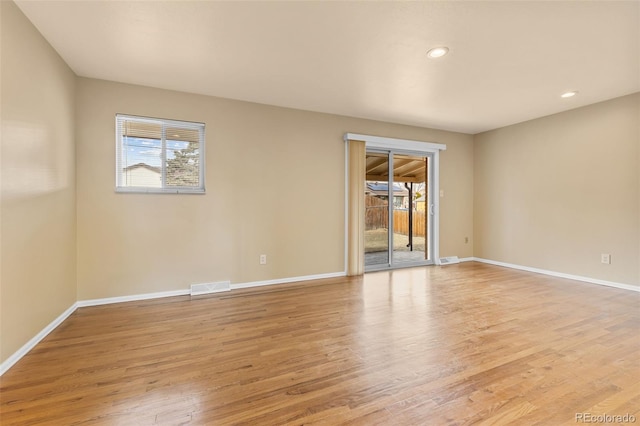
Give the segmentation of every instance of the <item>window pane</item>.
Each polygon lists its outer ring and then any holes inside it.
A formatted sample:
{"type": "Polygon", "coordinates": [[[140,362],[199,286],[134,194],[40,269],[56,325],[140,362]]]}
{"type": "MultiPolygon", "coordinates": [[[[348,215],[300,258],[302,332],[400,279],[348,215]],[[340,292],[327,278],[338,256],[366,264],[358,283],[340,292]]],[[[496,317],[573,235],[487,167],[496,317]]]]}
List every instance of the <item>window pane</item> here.
{"type": "Polygon", "coordinates": [[[200,186],[199,178],[200,174],[200,162],[199,143],[191,141],[167,140],[167,148],[166,171],[167,169],[166,182],[166,186],[196,187],[200,186]]]}
{"type": "Polygon", "coordinates": [[[126,187],[146,187],[159,188],[162,186],[161,179],[161,161],[162,149],[160,140],[125,136],[123,138],[122,157],[121,161],[123,177],[122,181],[122,185],[126,187]]]}

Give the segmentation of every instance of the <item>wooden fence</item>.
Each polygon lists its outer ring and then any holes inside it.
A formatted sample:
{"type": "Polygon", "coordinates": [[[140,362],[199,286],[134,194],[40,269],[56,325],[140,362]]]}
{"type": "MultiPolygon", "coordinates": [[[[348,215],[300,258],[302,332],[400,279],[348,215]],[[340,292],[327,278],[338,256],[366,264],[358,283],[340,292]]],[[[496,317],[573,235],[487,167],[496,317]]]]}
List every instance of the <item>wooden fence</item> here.
{"type": "MultiPolygon", "coordinates": [[[[409,235],[409,212],[406,210],[394,210],[393,214],[394,222],[394,233],[409,235]]],[[[426,226],[425,219],[425,212],[413,210],[413,235],[425,237],[425,230],[426,226]]]]}
{"type": "MultiPolygon", "coordinates": [[[[379,198],[367,195],[365,198],[365,230],[373,230],[388,227],[388,202],[379,198]]],[[[408,235],[409,233],[409,210],[393,210],[394,233],[408,235]]],[[[413,235],[422,236],[426,236],[426,215],[424,211],[413,210],[413,235]]]]}
{"type": "Polygon", "coordinates": [[[365,230],[373,230],[388,227],[388,201],[373,196],[365,195],[365,230]]]}

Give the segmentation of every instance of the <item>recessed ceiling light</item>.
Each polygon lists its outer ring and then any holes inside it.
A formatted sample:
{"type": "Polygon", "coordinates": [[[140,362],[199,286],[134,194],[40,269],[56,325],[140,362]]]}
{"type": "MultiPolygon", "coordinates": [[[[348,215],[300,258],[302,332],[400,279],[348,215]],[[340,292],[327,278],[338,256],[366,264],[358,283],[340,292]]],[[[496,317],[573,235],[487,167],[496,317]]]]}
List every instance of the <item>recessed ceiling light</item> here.
{"type": "Polygon", "coordinates": [[[569,91],[564,93],[560,96],[563,98],[569,98],[574,96],[578,94],[578,92],[576,91],[569,91]]]}
{"type": "Polygon", "coordinates": [[[427,53],[427,56],[431,58],[439,58],[447,54],[449,50],[448,47],[442,46],[443,47],[438,47],[430,49],[427,53]]]}

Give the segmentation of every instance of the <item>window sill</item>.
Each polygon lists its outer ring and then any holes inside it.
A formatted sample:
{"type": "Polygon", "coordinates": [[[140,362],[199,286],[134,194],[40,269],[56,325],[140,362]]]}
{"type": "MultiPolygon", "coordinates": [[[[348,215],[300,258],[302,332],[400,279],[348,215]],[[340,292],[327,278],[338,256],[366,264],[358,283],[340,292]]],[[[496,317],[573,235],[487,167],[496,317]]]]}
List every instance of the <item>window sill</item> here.
{"type": "Polygon", "coordinates": [[[115,190],[116,193],[125,193],[148,194],[205,194],[205,188],[151,188],[129,187],[116,187],[115,190]]]}

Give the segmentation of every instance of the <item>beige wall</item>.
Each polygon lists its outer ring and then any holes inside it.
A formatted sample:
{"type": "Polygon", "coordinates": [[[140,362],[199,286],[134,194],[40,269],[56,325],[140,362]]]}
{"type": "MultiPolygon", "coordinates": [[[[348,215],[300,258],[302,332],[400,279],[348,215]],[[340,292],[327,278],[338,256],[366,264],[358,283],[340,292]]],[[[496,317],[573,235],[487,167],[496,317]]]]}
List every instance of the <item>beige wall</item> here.
{"type": "Polygon", "coordinates": [[[2,181],[0,228],[1,237],[0,274],[1,311],[0,316],[0,362],[6,359],[76,301],[76,255],[74,119],[75,75],[12,2],[1,1],[0,5],[1,15],[1,172],[2,181]]]}
{"type": "Polygon", "coordinates": [[[442,204],[442,255],[472,256],[471,244],[464,244],[464,235],[472,236],[473,149],[471,136],[467,135],[289,109],[82,78],[78,82],[77,113],[78,199],[78,296],[80,300],[183,289],[194,283],[229,279],[233,284],[344,271],[344,133],[351,132],[446,143],[449,149],[441,155],[442,187],[446,192],[442,204]],[[204,122],[206,126],[206,195],[173,195],[123,194],[114,192],[115,144],[114,117],[118,113],[204,122]],[[261,253],[268,254],[268,264],[260,266],[258,260],[261,253]]]}
{"type": "Polygon", "coordinates": [[[474,255],[478,257],[627,284],[640,285],[640,185],[639,180],[640,158],[640,93],[608,101],[480,134],[475,136],[474,221],[475,238],[474,255]],[[600,263],[600,253],[612,254],[612,262],[609,266],[600,263]]]}

